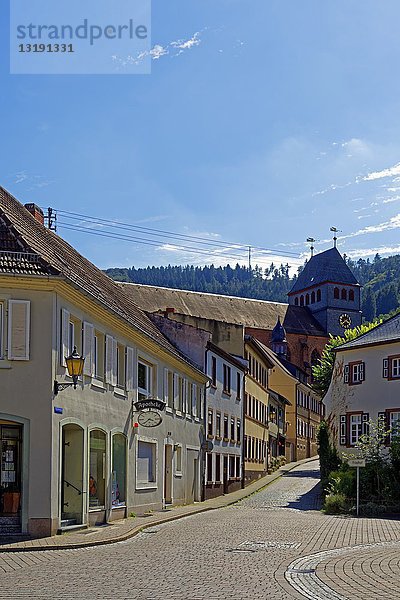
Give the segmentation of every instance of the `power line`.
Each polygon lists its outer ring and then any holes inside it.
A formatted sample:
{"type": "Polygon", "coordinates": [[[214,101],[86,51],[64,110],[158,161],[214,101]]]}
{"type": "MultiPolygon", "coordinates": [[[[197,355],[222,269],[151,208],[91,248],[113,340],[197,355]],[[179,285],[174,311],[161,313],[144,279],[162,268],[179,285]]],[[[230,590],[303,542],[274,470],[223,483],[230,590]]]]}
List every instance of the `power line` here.
{"type": "MultiPolygon", "coordinates": [[[[231,248],[235,250],[245,249],[249,246],[241,243],[222,240],[207,241],[202,237],[186,234],[182,234],[165,230],[145,227],[91,216],[79,213],[71,212],[57,209],[57,212],[67,219],[78,221],[83,220],[91,225],[99,224],[118,229],[135,231],[144,235],[151,233],[159,237],[169,237],[167,238],[183,241],[197,241],[194,243],[213,247],[230,245],[238,248],[231,248]]],[[[299,254],[294,252],[255,246],[250,246],[254,249],[263,252],[272,253],[276,255],[299,257],[299,254]]]]}

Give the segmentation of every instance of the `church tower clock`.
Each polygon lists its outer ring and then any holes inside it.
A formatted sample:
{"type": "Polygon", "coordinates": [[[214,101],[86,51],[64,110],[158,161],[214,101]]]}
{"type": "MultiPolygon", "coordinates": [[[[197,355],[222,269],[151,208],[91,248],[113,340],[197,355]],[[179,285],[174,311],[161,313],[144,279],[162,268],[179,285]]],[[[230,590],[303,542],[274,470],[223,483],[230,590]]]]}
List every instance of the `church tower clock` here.
{"type": "Polygon", "coordinates": [[[360,325],[362,321],[361,302],[361,287],[336,247],[317,254],[311,257],[300,274],[288,295],[290,305],[307,307],[328,334],[337,335],[342,335],[346,329],[360,325]]]}

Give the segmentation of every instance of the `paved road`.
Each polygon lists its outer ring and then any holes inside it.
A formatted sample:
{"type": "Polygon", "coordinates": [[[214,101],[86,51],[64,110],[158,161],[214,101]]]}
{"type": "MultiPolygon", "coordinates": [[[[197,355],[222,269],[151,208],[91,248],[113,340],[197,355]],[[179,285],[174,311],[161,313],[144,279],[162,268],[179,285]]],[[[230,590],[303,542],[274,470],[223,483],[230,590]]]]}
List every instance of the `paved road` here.
{"type": "Polygon", "coordinates": [[[233,506],[193,516],[147,530],[131,540],[112,545],[85,549],[0,555],[0,598],[69,599],[195,600],[262,599],[286,600],[292,598],[330,599],[359,598],[366,600],[388,595],[390,580],[400,575],[396,540],[400,540],[400,525],[396,521],[340,519],[323,515],[318,510],[318,464],[313,462],[298,468],[265,489],[233,506]],[[363,568],[356,559],[362,554],[369,584],[360,590],[349,588],[354,572],[363,568]],[[342,548],[361,544],[361,551],[340,550],[339,554],[329,554],[332,548],[342,548]],[[374,543],[375,547],[364,549],[367,543],[374,543]],[[379,581],[382,581],[382,594],[378,593],[379,581]],[[374,551],[381,557],[374,561],[374,551]],[[382,548],[382,541],[391,546],[382,548]],[[390,548],[387,559],[382,558],[390,548]]]}

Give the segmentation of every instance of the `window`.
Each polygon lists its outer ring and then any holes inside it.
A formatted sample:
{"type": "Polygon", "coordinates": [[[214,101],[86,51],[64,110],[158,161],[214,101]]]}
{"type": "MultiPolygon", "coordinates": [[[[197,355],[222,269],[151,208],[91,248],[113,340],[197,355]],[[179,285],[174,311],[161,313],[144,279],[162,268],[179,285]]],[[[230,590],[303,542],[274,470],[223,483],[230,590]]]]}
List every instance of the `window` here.
{"type": "Polygon", "coordinates": [[[299,304],[299,300],[297,296],[295,299],[295,306],[298,306],[299,304]]]}
{"type": "Polygon", "coordinates": [[[231,368],[225,364],[224,363],[223,370],[223,389],[224,393],[229,394],[230,394],[231,390],[231,368]]]}
{"type": "Polygon", "coordinates": [[[317,302],[320,302],[321,300],[321,291],[319,288],[317,291],[317,302]]]}
{"type": "Polygon", "coordinates": [[[312,291],[311,296],[311,302],[312,304],[315,303],[315,299],[316,299],[315,295],[315,291],[312,291]]]}
{"type": "Polygon", "coordinates": [[[395,379],[400,379],[400,355],[393,355],[383,360],[384,364],[383,373],[384,377],[390,380],[395,379]]]}
{"type": "Polygon", "coordinates": [[[237,373],[237,377],[236,390],[236,399],[239,400],[241,399],[241,375],[238,371],[237,373]]]}
{"type": "Polygon", "coordinates": [[[102,380],[104,377],[104,346],[105,342],[104,335],[96,331],[94,336],[93,353],[94,372],[94,376],[98,379],[102,380]]]}
{"type": "Polygon", "coordinates": [[[348,300],[353,302],[355,298],[354,291],[355,290],[350,289],[349,292],[348,296],[348,300]]]}
{"type": "Polygon", "coordinates": [[[218,412],[216,414],[216,436],[217,438],[221,438],[221,414],[222,413],[218,412]]]}
{"type": "Polygon", "coordinates": [[[105,507],[105,492],[106,470],[106,434],[99,430],[92,430],[90,433],[90,441],[89,445],[90,449],[89,466],[89,509],[101,509],[105,507]]]}
{"type": "Polygon", "coordinates": [[[125,347],[119,344],[117,346],[117,383],[118,387],[124,388],[125,384],[125,380],[126,364],[125,347]]]}
{"type": "Polygon", "coordinates": [[[115,434],[112,439],[112,506],[115,507],[125,505],[126,499],[126,439],[124,435],[120,434],[115,434]]]}
{"type": "Polygon", "coordinates": [[[344,370],[344,383],[348,383],[350,385],[356,385],[360,384],[364,381],[365,377],[365,364],[361,361],[357,361],[355,362],[351,362],[347,365],[345,365],[344,370]]]}
{"type": "Polygon", "coordinates": [[[208,421],[207,432],[208,436],[213,436],[214,432],[213,431],[213,411],[214,410],[210,409],[208,411],[208,421]]]}
{"type": "Polygon", "coordinates": [[[156,483],[156,454],[157,446],[156,442],[143,441],[139,439],[137,447],[137,484],[152,484],[156,483]]]}
{"type": "Polygon", "coordinates": [[[224,436],[223,436],[225,440],[228,440],[229,436],[229,426],[228,415],[224,415],[224,436]]]}
{"type": "Polygon", "coordinates": [[[221,481],[221,456],[218,454],[216,454],[215,457],[215,479],[216,483],[220,483],[221,481]]]}
{"type": "Polygon", "coordinates": [[[212,356],[211,359],[211,376],[212,384],[215,388],[217,384],[217,362],[216,357],[212,356]]]}
{"type": "Polygon", "coordinates": [[[354,414],[350,415],[350,445],[355,445],[361,436],[362,434],[362,413],[358,414],[354,414]]]}
{"type": "Polygon", "coordinates": [[[231,456],[229,456],[229,477],[230,479],[234,479],[235,477],[235,457],[231,456]]]}
{"type": "Polygon", "coordinates": [[[387,418],[388,425],[391,431],[390,437],[390,441],[391,441],[395,438],[399,438],[398,437],[400,433],[400,411],[396,411],[390,410],[391,411],[387,411],[388,419],[387,418]]]}
{"type": "Polygon", "coordinates": [[[300,306],[304,306],[304,297],[302,294],[300,297],[300,306]]]}
{"type": "Polygon", "coordinates": [[[237,419],[236,424],[236,441],[239,445],[241,442],[241,423],[240,419],[237,419]]]}
{"type": "Polygon", "coordinates": [[[147,398],[151,396],[152,384],[152,367],[148,364],[138,360],[138,400],[142,400],[147,398]]]}
{"type": "Polygon", "coordinates": [[[206,461],[207,473],[206,478],[208,483],[212,483],[213,479],[212,466],[213,460],[213,456],[211,453],[207,453],[206,457],[206,461]]]}
{"type": "Polygon", "coordinates": [[[73,352],[75,344],[75,326],[74,322],[70,321],[69,324],[68,346],[68,348],[69,356],[73,352]]]}
{"type": "Polygon", "coordinates": [[[181,474],[182,472],[182,446],[180,445],[176,445],[175,448],[175,472],[181,474]]]}
{"type": "Polygon", "coordinates": [[[309,305],[310,303],[310,297],[308,293],[307,293],[305,297],[305,301],[306,305],[309,305]]]}
{"type": "Polygon", "coordinates": [[[347,291],[344,287],[341,291],[341,299],[343,300],[347,300],[347,291]]]}
{"type": "Polygon", "coordinates": [[[165,370],[164,382],[165,388],[164,393],[165,391],[165,396],[164,396],[166,404],[168,408],[173,409],[174,405],[174,376],[173,371],[165,370]]]}
{"type": "Polygon", "coordinates": [[[339,299],[340,295],[339,288],[335,287],[334,290],[334,299],[339,299]]]}
{"type": "Polygon", "coordinates": [[[239,480],[241,473],[241,467],[240,456],[236,456],[235,458],[236,464],[236,478],[238,478],[239,480]]]}
{"type": "Polygon", "coordinates": [[[233,442],[235,439],[235,418],[233,417],[231,417],[231,418],[230,437],[233,442]]]}

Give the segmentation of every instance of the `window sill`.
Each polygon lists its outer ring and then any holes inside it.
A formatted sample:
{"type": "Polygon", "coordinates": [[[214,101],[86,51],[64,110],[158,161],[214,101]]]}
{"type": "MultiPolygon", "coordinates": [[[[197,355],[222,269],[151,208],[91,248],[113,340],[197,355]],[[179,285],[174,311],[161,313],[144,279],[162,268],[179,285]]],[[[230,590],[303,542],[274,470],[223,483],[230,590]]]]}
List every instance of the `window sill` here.
{"type": "Polygon", "coordinates": [[[166,406],[165,411],[166,413],[173,414],[173,409],[170,407],[166,406]]]}
{"type": "Polygon", "coordinates": [[[175,471],[174,476],[178,478],[182,478],[183,477],[183,473],[181,472],[176,472],[175,471]]]}
{"type": "Polygon", "coordinates": [[[127,397],[126,393],[124,392],[126,391],[121,388],[114,388],[114,395],[121,398],[126,399],[127,397]]]}
{"type": "Polygon", "coordinates": [[[178,410],[177,409],[175,414],[177,414],[175,415],[181,418],[185,417],[184,416],[182,412],[178,410]]]}
{"type": "Polygon", "coordinates": [[[96,388],[98,389],[105,390],[105,387],[103,381],[94,378],[93,380],[92,378],[91,384],[90,384],[92,388],[96,388]]]}
{"type": "Polygon", "coordinates": [[[105,506],[99,506],[101,507],[91,508],[89,506],[89,511],[90,513],[103,512],[105,510],[105,506]]]}
{"type": "Polygon", "coordinates": [[[207,434],[207,439],[211,440],[214,439],[214,436],[210,434],[207,434]]]}
{"type": "Polygon", "coordinates": [[[230,397],[231,397],[231,392],[227,391],[228,390],[223,390],[223,395],[230,397]]]}
{"type": "Polygon", "coordinates": [[[136,486],[136,490],[156,490],[158,489],[158,485],[156,483],[152,482],[151,482],[147,484],[144,482],[142,483],[137,483],[136,486]]]}
{"type": "Polygon", "coordinates": [[[118,504],[112,505],[111,509],[113,510],[117,509],[126,508],[126,503],[120,503],[122,504],[118,504]]]}

